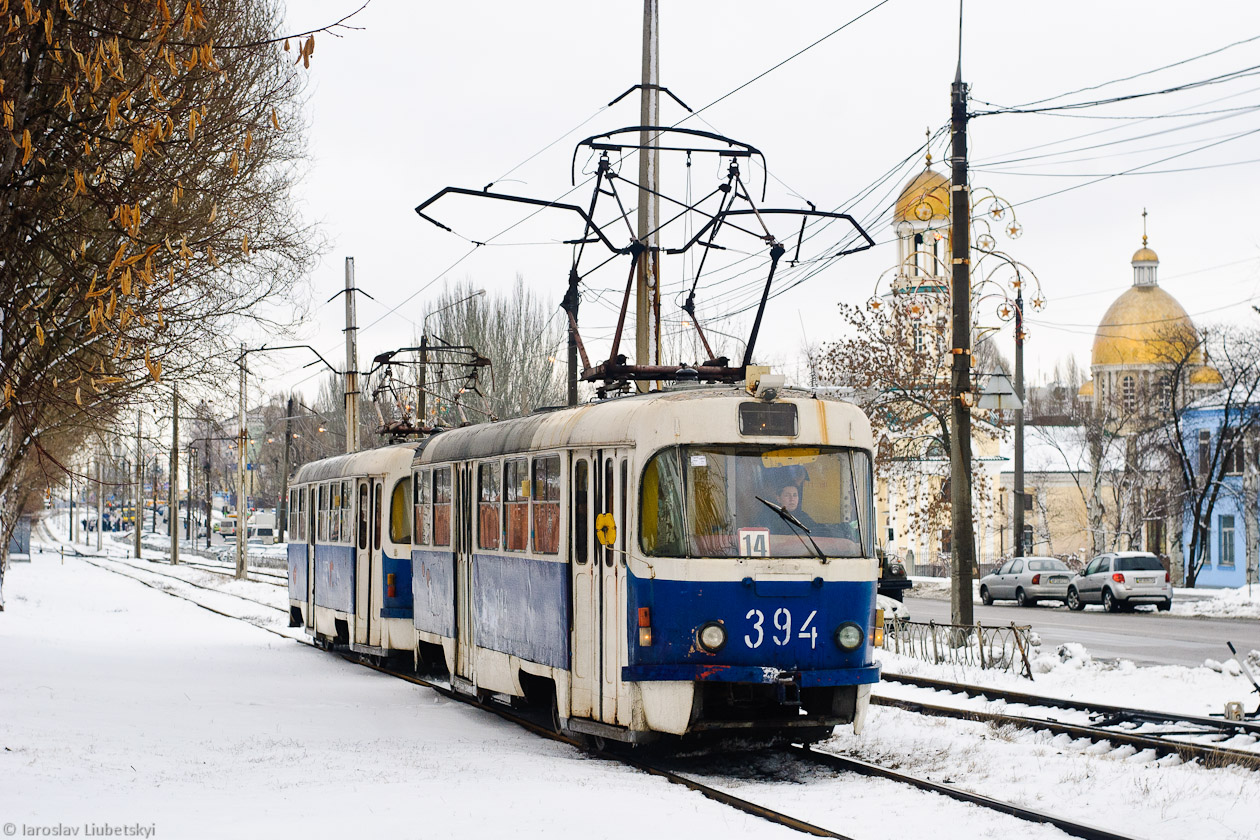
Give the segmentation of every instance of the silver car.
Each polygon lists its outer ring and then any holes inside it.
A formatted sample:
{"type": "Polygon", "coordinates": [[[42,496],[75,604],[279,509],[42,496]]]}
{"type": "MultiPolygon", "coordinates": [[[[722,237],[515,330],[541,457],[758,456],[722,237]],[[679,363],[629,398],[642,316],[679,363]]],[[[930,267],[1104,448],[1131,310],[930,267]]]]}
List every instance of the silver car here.
{"type": "Polygon", "coordinates": [[[1014,600],[1019,606],[1033,606],[1040,600],[1056,600],[1067,603],[1072,572],[1066,564],[1056,558],[1032,556],[1012,559],[1006,562],[997,570],[982,578],[980,582],[980,598],[986,606],[997,600],[1014,600]]]}
{"type": "Polygon", "coordinates": [[[1117,612],[1123,609],[1129,609],[1138,604],[1156,604],[1160,612],[1171,609],[1173,593],[1169,575],[1155,554],[1129,551],[1105,554],[1094,558],[1079,575],[1072,580],[1068,590],[1068,606],[1074,610],[1083,610],[1086,604],[1099,603],[1109,612],[1117,612]]]}

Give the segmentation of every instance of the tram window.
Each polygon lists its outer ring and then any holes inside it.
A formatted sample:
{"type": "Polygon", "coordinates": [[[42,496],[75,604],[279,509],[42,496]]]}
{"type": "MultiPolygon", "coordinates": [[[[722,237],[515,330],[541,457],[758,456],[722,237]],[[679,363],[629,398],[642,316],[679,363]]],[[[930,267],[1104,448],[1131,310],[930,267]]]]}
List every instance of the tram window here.
{"type": "Polygon", "coordinates": [[[528,462],[524,459],[508,460],[504,465],[504,508],[506,539],[505,548],[511,551],[525,551],[528,546],[529,520],[528,516],[529,488],[528,462]]]}
{"type": "Polygon", "coordinates": [[[349,481],[342,481],[341,486],[341,540],[345,543],[352,543],[355,538],[351,529],[353,520],[352,501],[353,483],[349,481]]]}
{"type": "Polygon", "coordinates": [[[627,516],[628,506],[627,500],[628,494],[628,463],[627,459],[622,459],[620,465],[620,512],[618,524],[618,547],[620,551],[621,562],[623,566],[627,563],[625,551],[629,524],[627,516]]]}
{"type": "Polygon", "coordinates": [[[382,526],[384,513],[382,501],[383,485],[379,482],[374,482],[374,489],[373,494],[374,498],[373,509],[373,550],[379,550],[381,546],[382,526]]]}
{"type": "Polygon", "coordinates": [[[534,459],[533,466],[533,491],[531,495],[534,528],[533,539],[533,549],[535,553],[546,554],[557,554],[559,549],[560,515],[560,458],[556,456],[547,456],[534,459]]]}
{"type": "Polygon", "coordinates": [[[340,506],[341,502],[341,482],[333,482],[329,487],[328,514],[328,541],[334,543],[340,542],[341,536],[340,506]]]}
{"type": "Polygon", "coordinates": [[[328,503],[328,489],[327,485],[319,485],[318,490],[317,523],[317,540],[321,542],[326,541],[327,537],[328,503]]]}
{"type": "Polygon", "coordinates": [[[413,475],[414,493],[414,528],[415,544],[422,545],[429,545],[432,539],[432,516],[431,503],[432,497],[431,474],[430,470],[423,470],[413,475]]]}
{"type": "Polygon", "coordinates": [[[681,448],[674,447],[658,454],[650,461],[643,475],[640,499],[639,527],[641,548],[649,556],[684,556],[683,536],[682,483],[681,448]]]}
{"type": "Polygon", "coordinates": [[[444,467],[433,471],[433,545],[438,546],[449,546],[451,542],[451,506],[452,496],[450,467],[444,467]]]}
{"type": "Polygon", "coordinates": [[[478,544],[479,548],[498,549],[500,544],[500,510],[501,494],[497,464],[485,463],[478,466],[478,544]]]}
{"type": "MultiPolygon", "coordinates": [[[[605,463],[603,489],[604,496],[603,503],[604,512],[612,514],[614,509],[614,462],[610,457],[605,463]]],[[[612,546],[605,546],[601,552],[606,566],[612,566],[615,558],[612,546]]]]}
{"type": "Polygon", "coordinates": [[[360,483],[359,492],[357,539],[359,549],[364,550],[368,549],[369,498],[369,491],[367,483],[360,483]]]}
{"type": "Polygon", "coordinates": [[[578,564],[585,564],[588,559],[589,508],[588,493],[588,465],[586,459],[579,459],[574,466],[573,495],[573,525],[572,529],[574,552],[574,558],[578,564]]]}
{"type": "Polygon", "coordinates": [[[873,556],[873,519],[870,458],[866,452],[830,447],[776,447],[742,445],[673,447],[655,455],[644,472],[640,494],[639,535],[644,552],[653,556],[722,557],[798,557],[825,556],[844,557],[873,556]],[[781,509],[792,517],[779,515],[781,509]]]}
{"type": "Polygon", "coordinates": [[[391,492],[390,513],[390,540],[395,543],[409,543],[411,538],[411,526],[408,508],[409,497],[411,493],[411,482],[409,477],[398,480],[391,492]]]}

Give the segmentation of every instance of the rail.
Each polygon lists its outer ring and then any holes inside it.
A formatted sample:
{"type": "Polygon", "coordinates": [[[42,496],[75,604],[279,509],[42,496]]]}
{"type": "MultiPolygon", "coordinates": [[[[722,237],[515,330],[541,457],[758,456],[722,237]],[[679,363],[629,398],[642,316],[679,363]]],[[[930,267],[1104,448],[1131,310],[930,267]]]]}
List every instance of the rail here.
{"type": "Polygon", "coordinates": [[[1028,653],[1032,643],[1030,625],[995,626],[978,623],[971,625],[942,624],[931,621],[925,623],[906,620],[895,620],[886,627],[885,648],[891,652],[938,664],[977,666],[983,669],[1013,671],[1032,681],[1033,677],[1028,653]]]}

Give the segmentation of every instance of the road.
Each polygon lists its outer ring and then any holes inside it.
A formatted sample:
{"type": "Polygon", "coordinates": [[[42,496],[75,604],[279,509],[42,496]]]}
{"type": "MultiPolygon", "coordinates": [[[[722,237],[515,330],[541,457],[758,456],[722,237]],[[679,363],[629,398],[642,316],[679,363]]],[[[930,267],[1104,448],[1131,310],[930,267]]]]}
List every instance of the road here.
{"type": "MultiPolygon", "coordinates": [[[[1031,625],[1041,638],[1044,649],[1068,642],[1082,643],[1096,659],[1128,659],[1140,664],[1183,665],[1200,665],[1208,658],[1224,661],[1232,656],[1225,643],[1230,640],[1243,654],[1252,649],[1260,650],[1260,622],[1244,619],[1183,618],[1148,612],[1110,614],[1090,606],[1083,612],[1072,612],[1058,605],[1040,605],[1029,609],[999,604],[987,607],[976,603],[975,618],[985,624],[1004,625],[1014,622],[1031,625]]],[[[905,602],[914,621],[949,621],[950,605],[946,600],[907,597],[905,602]]]]}

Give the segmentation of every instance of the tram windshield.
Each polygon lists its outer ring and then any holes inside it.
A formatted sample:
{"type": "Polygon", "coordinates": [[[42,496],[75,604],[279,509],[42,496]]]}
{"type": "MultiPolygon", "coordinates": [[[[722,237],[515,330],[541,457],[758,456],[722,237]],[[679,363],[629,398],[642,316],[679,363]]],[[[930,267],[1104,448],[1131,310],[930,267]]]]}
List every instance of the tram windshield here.
{"type": "Polygon", "coordinates": [[[692,445],[665,449],[653,456],[644,473],[640,491],[640,547],[648,557],[873,557],[873,508],[870,458],[865,451],[828,447],[791,447],[692,445]]]}

